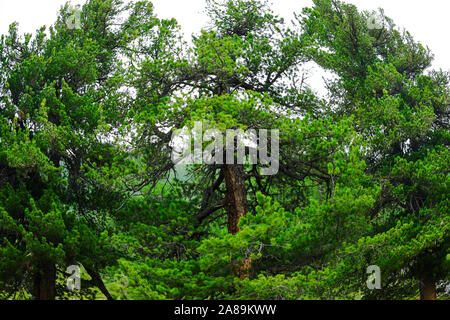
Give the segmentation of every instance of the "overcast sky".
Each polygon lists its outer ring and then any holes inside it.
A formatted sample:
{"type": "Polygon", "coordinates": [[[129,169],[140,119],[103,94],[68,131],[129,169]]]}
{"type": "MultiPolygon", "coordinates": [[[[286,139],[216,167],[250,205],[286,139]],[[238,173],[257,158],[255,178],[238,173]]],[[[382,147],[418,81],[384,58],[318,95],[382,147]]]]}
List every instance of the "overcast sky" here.
{"type": "MultiPolygon", "coordinates": [[[[417,40],[430,47],[435,55],[434,67],[450,71],[450,59],[449,54],[450,44],[448,36],[450,29],[450,20],[448,16],[450,9],[450,1],[444,0],[349,0],[345,1],[356,4],[358,8],[372,10],[380,7],[385,9],[386,15],[392,17],[397,25],[405,28],[411,32],[417,40]]],[[[19,21],[21,33],[28,32],[33,32],[42,25],[50,25],[54,23],[59,7],[64,4],[67,0],[0,0],[0,33],[7,33],[10,22],[19,21]]],[[[175,17],[179,22],[187,35],[198,31],[207,21],[204,12],[205,0],[154,0],[156,12],[160,17],[165,18],[175,17]]],[[[303,7],[311,5],[312,0],[272,0],[274,11],[287,19],[291,18],[293,12],[300,12],[303,7]]],[[[84,3],[84,0],[71,0],[73,4],[84,3]]]]}

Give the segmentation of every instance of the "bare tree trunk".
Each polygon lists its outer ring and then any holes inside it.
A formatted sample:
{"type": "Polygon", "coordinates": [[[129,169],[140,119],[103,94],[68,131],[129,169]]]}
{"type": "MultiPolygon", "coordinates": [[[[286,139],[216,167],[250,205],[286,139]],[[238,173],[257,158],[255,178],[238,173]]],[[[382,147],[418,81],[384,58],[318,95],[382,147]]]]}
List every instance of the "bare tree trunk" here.
{"type": "Polygon", "coordinates": [[[436,283],[430,280],[422,280],[420,284],[420,299],[423,300],[437,300],[436,287],[436,283]]]}
{"type": "Polygon", "coordinates": [[[56,296],[56,269],[55,265],[51,263],[46,263],[48,264],[44,264],[36,271],[34,281],[34,295],[37,300],[55,300],[56,296]]]}
{"type": "MultiPolygon", "coordinates": [[[[242,165],[226,165],[224,169],[225,173],[226,191],[225,208],[227,212],[228,220],[228,232],[232,234],[237,234],[239,231],[239,222],[242,217],[246,216],[247,212],[247,194],[245,186],[245,173],[242,165]]],[[[244,259],[233,268],[235,274],[242,279],[249,277],[252,263],[251,258],[247,259],[244,259]]]]}
{"type": "Polygon", "coordinates": [[[247,211],[247,195],[245,185],[245,180],[243,166],[241,165],[225,165],[224,169],[225,173],[226,191],[225,208],[227,212],[228,220],[228,233],[235,234],[239,232],[239,228],[238,226],[240,219],[246,215],[247,211]]]}

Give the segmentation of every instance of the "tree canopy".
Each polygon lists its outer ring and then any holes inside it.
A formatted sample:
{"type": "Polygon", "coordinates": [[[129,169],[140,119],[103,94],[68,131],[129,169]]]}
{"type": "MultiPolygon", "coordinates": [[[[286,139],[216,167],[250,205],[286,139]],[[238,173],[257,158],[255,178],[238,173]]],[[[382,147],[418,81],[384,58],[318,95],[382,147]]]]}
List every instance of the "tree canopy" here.
{"type": "Polygon", "coordinates": [[[0,39],[0,299],[284,299],[448,299],[450,278],[450,219],[449,136],[450,73],[432,69],[433,54],[380,10],[377,24],[370,23],[375,13],[358,10],[356,6],[335,0],[314,0],[314,5],[298,12],[290,23],[276,14],[266,0],[205,0],[205,10],[210,22],[186,43],[177,20],[157,18],[151,1],[89,0],[81,7],[62,6],[55,24],[21,36],[17,22],[0,39]],[[175,162],[172,157],[181,142],[173,139],[182,128],[189,146],[198,146],[199,135],[217,161],[175,162]],[[313,63],[333,76],[326,83],[326,96],[310,85],[305,67],[313,63]],[[81,290],[74,291],[66,285],[70,266],[82,268],[81,290]],[[374,290],[367,285],[370,265],[381,269],[381,287],[374,290]],[[224,146],[214,147],[211,131],[223,137],[224,146]],[[273,163],[250,161],[263,153],[273,163]],[[231,130],[250,133],[246,137],[225,135],[231,130]],[[269,165],[276,165],[276,172],[267,175],[269,165]],[[246,151],[243,161],[238,156],[246,151]]]}

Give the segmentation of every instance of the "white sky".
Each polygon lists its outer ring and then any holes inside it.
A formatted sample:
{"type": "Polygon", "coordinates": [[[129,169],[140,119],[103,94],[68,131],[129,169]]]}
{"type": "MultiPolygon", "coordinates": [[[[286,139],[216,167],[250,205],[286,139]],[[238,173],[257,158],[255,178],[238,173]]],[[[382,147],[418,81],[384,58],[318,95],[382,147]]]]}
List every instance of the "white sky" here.
{"type": "MultiPolygon", "coordinates": [[[[450,42],[447,37],[450,30],[450,20],[448,16],[450,9],[450,1],[442,0],[346,0],[357,5],[359,9],[376,9],[380,7],[385,9],[385,13],[392,18],[396,24],[409,30],[417,40],[430,47],[435,55],[434,67],[450,71],[450,59],[448,55],[450,47],[450,42]]],[[[14,21],[19,21],[21,33],[33,32],[43,25],[50,25],[54,23],[59,7],[64,4],[67,0],[0,0],[0,34],[7,33],[9,24],[14,21]]],[[[205,0],[153,0],[158,17],[166,18],[175,17],[179,22],[187,35],[197,31],[204,26],[207,20],[204,13],[205,0]]],[[[272,0],[274,11],[287,19],[292,18],[292,12],[300,12],[302,8],[311,4],[312,0],[272,0]]],[[[84,0],[71,0],[73,4],[84,3],[84,0]]]]}

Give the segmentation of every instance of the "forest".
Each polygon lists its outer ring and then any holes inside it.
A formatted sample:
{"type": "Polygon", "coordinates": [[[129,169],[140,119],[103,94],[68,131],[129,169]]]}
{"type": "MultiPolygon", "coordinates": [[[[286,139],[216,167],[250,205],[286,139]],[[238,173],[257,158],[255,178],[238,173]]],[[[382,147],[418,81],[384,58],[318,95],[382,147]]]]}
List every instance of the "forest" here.
{"type": "Polygon", "coordinates": [[[319,0],[295,13],[291,22],[278,16],[269,0],[204,0],[208,24],[187,38],[177,20],[159,18],[151,1],[87,0],[82,6],[62,5],[56,20],[30,34],[22,34],[13,16],[8,32],[0,37],[0,300],[450,300],[450,117],[450,73],[432,68],[433,53],[381,10],[368,12],[340,0],[319,0]],[[311,80],[310,65],[325,73],[322,90],[311,80]]]}

